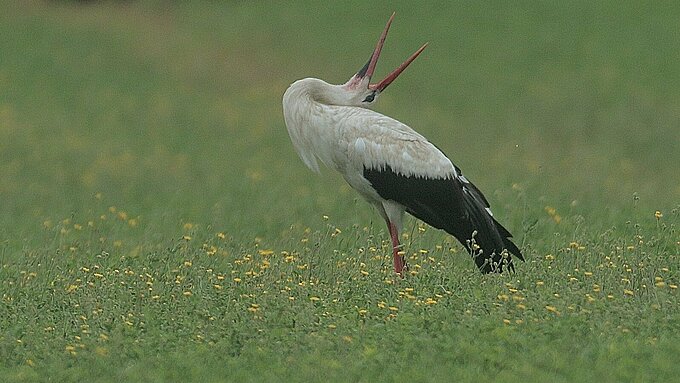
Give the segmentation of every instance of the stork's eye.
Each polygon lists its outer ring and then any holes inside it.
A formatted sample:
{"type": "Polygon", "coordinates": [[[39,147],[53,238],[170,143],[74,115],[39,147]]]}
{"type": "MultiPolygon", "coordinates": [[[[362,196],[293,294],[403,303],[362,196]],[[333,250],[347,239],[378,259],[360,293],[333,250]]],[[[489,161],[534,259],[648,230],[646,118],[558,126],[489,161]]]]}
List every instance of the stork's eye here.
{"type": "Polygon", "coordinates": [[[376,94],[375,90],[374,92],[370,93],[363,101],[364,102],[369,102],[369,103],[374,101],[376,94]]]}

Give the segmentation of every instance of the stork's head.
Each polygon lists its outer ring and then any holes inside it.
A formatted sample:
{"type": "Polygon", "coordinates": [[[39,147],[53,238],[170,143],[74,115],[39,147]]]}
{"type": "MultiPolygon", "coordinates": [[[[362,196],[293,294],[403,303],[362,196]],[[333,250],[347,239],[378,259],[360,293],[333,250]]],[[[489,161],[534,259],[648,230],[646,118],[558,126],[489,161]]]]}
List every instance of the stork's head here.
{"type": "Polygon", "coordinates": [[[378,83],[369,83],[373,74],[388,32],[395,15],[394,12],[389,19],[368,62],[345,84],[341,86],[343,90],[347,92],[348,102],[351,106],[356,106],[368,108],[376,101],[380,93],[390,85],[402,72],[425,48],[427,44],[423,45],[404,62],[378,83]]]}

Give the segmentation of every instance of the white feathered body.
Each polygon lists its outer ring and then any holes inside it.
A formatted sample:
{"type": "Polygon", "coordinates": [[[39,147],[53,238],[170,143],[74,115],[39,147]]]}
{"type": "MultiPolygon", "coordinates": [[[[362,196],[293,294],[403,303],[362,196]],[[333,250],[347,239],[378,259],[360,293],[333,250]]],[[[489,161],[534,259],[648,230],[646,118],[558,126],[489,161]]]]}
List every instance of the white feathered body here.
{"type": "Polygon", "coordinates": [[[364,168],[382,170],[387,166],[400,175],[433,178],[448,178],[457,176],[455,167],[447,157],[424,137],[405,124],[397,120],[366,108],[321,103],[315,99],[315,92],[309,88],[310,84],[333,87],[316,79],[305,79],[293,83],[285,93],[283,99],[284,117],[289,134],[297,152],[306,165],[315,172],[319,173],[318,158],[325,166],[339,171],[350,185],[366,197],[370,196],[373,202],[381,200],[363,175],[364,168]]]}
{"type": "Polygon", "coordinates": [[[345,180],[377,209],[389,225],[394,224],[398,232],[402,229],[402,214],[406,211],[435,227],[445,230],[456,237],[475,256],[476,249],[481,247],[487,254],[474,260],[483,271],[488,272],[501,263],[501,253],[504,248],[521,257],[519,249],[508,239],[512,235],[493,218],[487,201],[480,191],[463,176],[455,165],[436,147],[425,138],[405,124],[367,108],[353,105],[359,104],[354,93],[349,92],[340,85],[332,85],[317,79],[307,78],[295,82],[286,91],[283,98],[283,109],[286,126],[297,153],[307,166],[315,172],[319,172],[318,161],[342,174],[345,180]],[[477,248],[469,242],[474,236],[479,244],[477,248]]]}

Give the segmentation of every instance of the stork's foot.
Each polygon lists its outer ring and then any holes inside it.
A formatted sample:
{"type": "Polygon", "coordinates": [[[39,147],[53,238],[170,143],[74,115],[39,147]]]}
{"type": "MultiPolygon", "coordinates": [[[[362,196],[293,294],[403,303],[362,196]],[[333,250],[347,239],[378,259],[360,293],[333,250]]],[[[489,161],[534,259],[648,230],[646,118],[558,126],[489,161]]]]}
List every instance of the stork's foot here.
{"type": "Polygon", "coordinates": [[[399,275],[403,278],[406,271],[407,273],[408,270],[408,265],[402,252],[401,252],[396,249],[394,249],[393,257],[394,263],[394,267],[395,273],[399,275]]]}
{"type": "Polygon", "coordinates": [[[393,250],[393,257],[394,267],[395,273],[399,275],[403,278],[405,272],[408,268],[406,261],[404,257],[404,253],[400,250],[401,246],[399,242],[399,236],[397,227],[393,223],[386,219],[387,224],[390,234],[393,250]]]}

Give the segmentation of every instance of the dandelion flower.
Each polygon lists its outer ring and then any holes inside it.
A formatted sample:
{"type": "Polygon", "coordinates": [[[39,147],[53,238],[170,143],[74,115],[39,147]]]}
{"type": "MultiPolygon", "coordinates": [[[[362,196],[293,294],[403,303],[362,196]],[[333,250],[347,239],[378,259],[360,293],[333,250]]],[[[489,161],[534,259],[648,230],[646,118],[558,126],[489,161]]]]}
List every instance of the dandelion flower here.
{"type": "Polygon", "coordinates": [[[557,309],[556,307],[550,305],[546,305],[545,307],[548,311],[553,313],[557,315],[560,315],[560,313],[557,309]]]}

